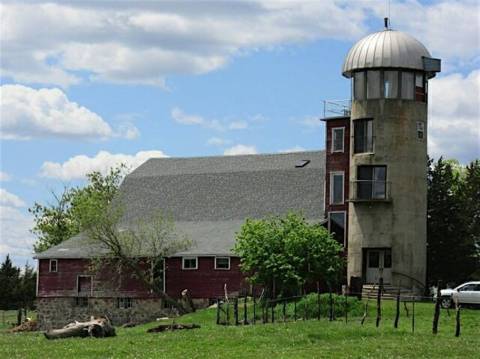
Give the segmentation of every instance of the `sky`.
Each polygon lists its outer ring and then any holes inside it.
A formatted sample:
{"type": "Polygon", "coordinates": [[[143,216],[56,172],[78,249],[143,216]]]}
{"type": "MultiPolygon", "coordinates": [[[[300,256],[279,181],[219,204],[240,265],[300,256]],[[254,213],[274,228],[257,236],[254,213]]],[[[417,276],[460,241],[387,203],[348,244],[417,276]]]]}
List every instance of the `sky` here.
{"type": "Polygon", "coordinates": [[[64,186],[83,185],[86,173],[96,170],[104,172],[116,164],[125,163],[133,169],[151,157],[215,156],[324,149],[323,100],[350,99],[350,82],[340,74],[343,59],[352,45],[367,34],[383,29],[383,17],[389,14],[392,29],[408,32],[422,42],[435,58],[442,58],[442,72],[429,83],[429,154],[433,157],[457,158],[463,165],[480,156],[480,6],[478,1],[393,1],[340,1],[328,0],[297,2],[277,1],[221,2],[191,1],[159,2],[119,1],[7,2],[0,3],[0,139],[0,261],[9,253],[17,265],[32,264],[33,222],[28,210],[34,202],[53,203],[53,193],[60,193],[64,186]]]}

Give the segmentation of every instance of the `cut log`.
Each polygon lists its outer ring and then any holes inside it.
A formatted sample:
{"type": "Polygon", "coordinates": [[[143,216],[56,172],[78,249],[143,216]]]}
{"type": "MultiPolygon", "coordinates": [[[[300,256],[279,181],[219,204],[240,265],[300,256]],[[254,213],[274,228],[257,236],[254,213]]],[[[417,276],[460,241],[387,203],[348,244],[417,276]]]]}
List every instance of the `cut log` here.
{"type": "Polygon", "coordinates": [[[56,329],[45,332],[44,334],[47,339],[56,339],[74,337],[92,337],[99,338],[115,336],[115,328],[111,324],[108,318],[104,317],[100,318],[94,318],[92,317],[90,321],[84,322],[78,322],[76,321],[67,325],[60,329],[56,329]]]}

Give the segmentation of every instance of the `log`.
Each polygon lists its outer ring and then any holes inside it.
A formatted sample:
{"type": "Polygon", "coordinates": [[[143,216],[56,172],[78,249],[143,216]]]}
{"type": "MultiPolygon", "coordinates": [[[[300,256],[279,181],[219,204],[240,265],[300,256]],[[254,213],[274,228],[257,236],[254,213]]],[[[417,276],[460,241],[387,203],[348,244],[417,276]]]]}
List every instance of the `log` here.
{"type": "Polygon", "coordinates": [[[111,324],[109,319],[105,317],[97,318],[92,317],[90,321],[84,322],[78,322],[70,323],[60,329],[50,330],[44,333],[45,337],[48,339],[57,339],[73,337],[89,337],[87,336],[99,338],[116,336],[115,329],[111,324]]]}

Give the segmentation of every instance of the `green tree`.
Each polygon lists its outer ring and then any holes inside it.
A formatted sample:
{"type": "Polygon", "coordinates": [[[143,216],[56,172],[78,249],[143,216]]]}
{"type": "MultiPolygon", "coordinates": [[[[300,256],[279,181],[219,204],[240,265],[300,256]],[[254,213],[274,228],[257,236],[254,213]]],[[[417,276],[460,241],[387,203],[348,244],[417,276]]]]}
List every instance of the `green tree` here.
{"type": "Polygon", "coordinates": [[[18,286],[20,273],[20,269],[14,266],[8,254],[0,267],[0,310],[9,310],[18,308],[18,286]]]}
{"type": "Polygon", "coordinates": [[[36,296],[36,273],[32,267],[27,263],[24,268],[20,275],[19,279],[17,283],[17,299],[19,306],[24,309],[26,318],[27,309],[33,309],[34,305],[34,301],[36,296]]]}
{"type": "Polygon", "coordinates": [[[341,256],[343,248],[328,232],[325,228],[318,224],[309,224],[300,214],[290,213],[283,217],[275,217],[257,220],[248,218],[237,235],[235,251],[241,258],[241,270],[245,273],[252,284],[260,284],[267,288],[272,295],[292,293],[307,284],[322,280],[333,283],[338,279],[344,266],[344,260],[341,256]]]}
{"type": "Polygon", "coordinates": [[[34,225],[32,232],[38,237],[37,241],[34,245],[35,252],[41,252],[70,238],[89,226],[99,213],[105,210],[114,198],[120,184],[126,172],[126,168],[123,164],[112,169],[105,175],[98,172],[93,172],[87,175],[87,185],[83,187],[64,188],[63,194],[59,195],[53,194],[54,200],[54,204],[46,204],[36,203],[28,210],[34,216],[34,225]]]}
{"type": "Polygon", "coordinates": [[[436,163],[432,163],[429,167],[428,182],[427,227],[427,268],[429,282],[433,284],[438,280],[457,283],[467,280],[475,270],[475,247],[464,220],[468,217],[462,202],[463,190],[462,177],[456,169],[452,168],[452,164],[440,158],[436,163]]]}

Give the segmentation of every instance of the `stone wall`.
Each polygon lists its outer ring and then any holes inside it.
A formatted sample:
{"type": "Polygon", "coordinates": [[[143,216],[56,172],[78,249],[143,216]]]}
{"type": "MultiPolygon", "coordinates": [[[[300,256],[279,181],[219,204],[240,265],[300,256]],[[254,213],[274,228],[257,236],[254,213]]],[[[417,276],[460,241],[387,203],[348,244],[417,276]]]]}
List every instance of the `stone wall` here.
{"type": "Polygon", "coordinates": [[[88,298],[88,304],[85,306],[80,306],[76,304],[76,298],[72,297],[56,297],[50,298],[44,297],[37,299],[37,314],[41,330],[45,330],[63,327],[63,326],[76,320],[81,321],[87,320],[92,316],[98,316],[107,315],[114,325],[119,325],[130,322],[141,323],[153,321],[157,318],[167,316],[168,310],[163,307],[162,299],[154,298],[132,298],[132,308],[117,308],[117,298],[88,298]]]}

